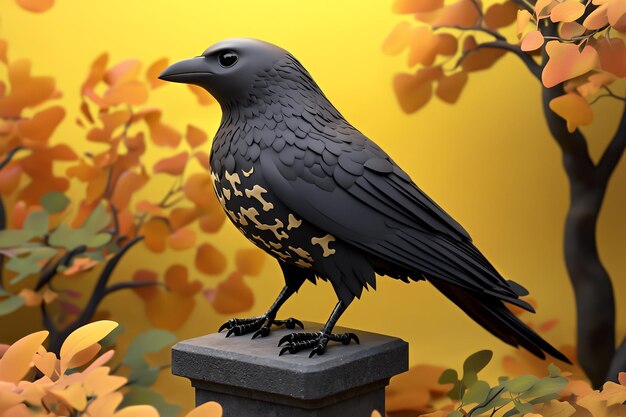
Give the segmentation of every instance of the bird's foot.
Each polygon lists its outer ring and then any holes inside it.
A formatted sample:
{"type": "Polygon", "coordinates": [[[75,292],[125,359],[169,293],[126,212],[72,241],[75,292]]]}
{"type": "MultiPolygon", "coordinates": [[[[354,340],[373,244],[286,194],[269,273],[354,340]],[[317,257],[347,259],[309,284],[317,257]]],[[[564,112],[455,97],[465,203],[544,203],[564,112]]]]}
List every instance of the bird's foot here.
{"type": "Polygon", "coordinates": [[[315,355],[322,355],[325,353],[328,342],[331,341],[341,342],[342,344],[347,345],[353,340],[358,344],[360,343],[357,335],[353,333],[336,334],[321,332],[311,332],[307,333],[292,333],[280,339],[278,346],[285,344],[278,355],[282,355],[287,352],[293,354],[306,349],[313,349],[308,357],[312,357],[315,355]]]}
{"type": "Polygon", "coordinates": [[[239,336],[253,332],[252,340],[258,337],[264,337],[268,336],[272,325],[277,326],[284,326],[289,329],[293,329],[297,326],[304,329],[303,323],[298,320],[293,318],[289,318],[285,320],[278,320],[265,314],[256,318],[240,319],[234,318],[229,320],[219,328],[218,332],[228,329],[225,337],[228,337],[232,335],[239,336]]]}

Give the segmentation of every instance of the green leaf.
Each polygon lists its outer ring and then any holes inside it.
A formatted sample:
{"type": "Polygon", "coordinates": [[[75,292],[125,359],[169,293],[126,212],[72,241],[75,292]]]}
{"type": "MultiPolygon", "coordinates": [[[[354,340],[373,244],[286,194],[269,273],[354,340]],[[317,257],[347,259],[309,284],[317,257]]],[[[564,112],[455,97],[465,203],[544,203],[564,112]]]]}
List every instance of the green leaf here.
{"type": "Polygon", "coordinates": [[[128,392],[126,393],[123,401],[119,408],[121,408],[133,405],[140,405],[149,404],[153,406],[158,410],[160,417],[176,417],[180,410],[179,406],[168,403],[164,400],[163,396],[156,392],[148,388],[140,386],[132,386],[128,392]]]}
{"type": "Polygon", "coordinates": [[[11,229],[6,230],[0,230],[0,248],[12,248],[26,243],[36,236],[31,230],[11,229]]]}
{"type": "Polygon", "coordinates": [[[559,377],[561,374],[561,369],[557,367],[554,363],[550,363],[548,366],[548,370],[550,378],[551,377],[559,377]]]}
{"type": "Polygon", "coordinates": [[[448,417],[463,417],[463,414],[458,410],[454,410],[448,414],[448,417]]]}
{"type": "Polygon", "coordinates": [[[501,395],[506,391],[502,390],[502,387],[498,386],[498,387],[491,388],[487,396],[490,400],[485,406],[478,408],[474,410],[473,415],[479,416],[486,412],[495,408],[500,408],[508,404],[513,401],[511,398],[506,398],[501,395]]]}
{"type": "Polygon", "coordinates": [[[64,193],[57,191],[50,191],[43,195],[40,200],[40,203],[46,212],[50,214],[57,213],[63,211],[68,205],[70,201],[65,195],[64,193]]]}
{"type": "Polygon", "coordinates": [[[42,236],[48,232],[48,223],[49,215],[44,211],[34,211],[30,212],[24,221],[23,230],[29,230],[35,236],[42,236]]]}
{"type": "Polygon", "coordinates": [[[522,395],[522,398],[527,399],[531,398],[540,397],[560,391],[568,385],[568,380],[564,377],[550,377],[541,379],[538,381],[528,390],[522,395]]]}
{"type": "Polygon", "coordinates": [[[176,336],[174,333],[160,329],[151,329],[140,334],[134,339],[128,348],[125,356],[122,361],[122,364],[137,369],[147,368],[149,364],[145,361],[144,356],[149,353],[156,352],[164,348],[172,345],[176,340],[176,336]]]}
{"type": "Polygon", "coordinates": [[[123,325],[120,324],[119,326],[114,329],[103,339],[98,343],[102,346],[102,351],[106,350],[114,345],[117,338],[125,329],[123,325]]]}
{"type": "Polygon", "coordinates": [[[487,397],[490,391],[490,387],[488,383],[484,381],[477,381],[467,390],[463,396],[462,400],[463,404],[479,404],[483,402],[487,397]]]}
{"type": "Polygon", "coordinates": [[[134,369],[130,374],[128,378],[132,386],[143,386],[147,387],[153,384],[156,380],[161,370],[161,367],[149,367],[151,368],[134,369]]]}
{"type": "Polygon", "coordinates": [[[5,315],[11,313],[19,308],[24,305],[25,299],[19,296],[11,296],[1,301],[0,302],[0,315],[5,315]]]}
{"type": "Polygon", "coordinates": [[[558,393],[552,393],[540,397],[534,398],[528,402],[534,405],[537,404],[546,404],[550,402],[552,400],[558,399],[562,396],[558,393]]]}
{"type": "Polygon", "coordinates": [[[105,233],[101,233],[96,235],[90,239],[87,246],[94,248],[98,248],[107,244],[111,239],[111,234],[105,233]]]}
{"type": "Polygon", "coordinates": [[[523,375],[507,381],[504,385],[506,389],[513,393],[521,393],[526,391],[530,389],[539,379],[539,378],[533,375],[523,375]]]}
{"type": "Polygon", "coordinates": [[[515,402],[514,404],[515,408],[520,414],[524,415],[533,411],[533,405],[525,402],[515,402]]]}
{"type": "Polygon", "coordinates": [[[110,217],[104,204],[100,204],[95,207],[86,220],[81,228],[86,230],[92,234],[96,234],[109,225],[110,221],[110,217]]]}
{"type": "Polygon", "coordinates": [[[7,269],[17,273],[10,281],[11,284],[15,284],[19,282],[23,279],[33,274],[38,273],[42,269],[41,262],[50,258],[57,254],[57,250],[47,247],[34,248],[27,256],[18,256],[11,258],[6,264],[7,269]]]}
{"type": "Polygon", "coordinates": [[[467,373],[471,373],[478,374],[481,370],[485,368],[492,358],[493,356],[493,352],[489,350],[483,350],[475,353],[468,357],[465,361],[463,367],[464,374],[467,373]]]}
{"type": "Polygon", "coordinates": [[[452,369],[446,369],[441,375],[438,382],[441,384],[453,384],[459,382],[458,378],[458,374],[456,370],[452,369]]]}

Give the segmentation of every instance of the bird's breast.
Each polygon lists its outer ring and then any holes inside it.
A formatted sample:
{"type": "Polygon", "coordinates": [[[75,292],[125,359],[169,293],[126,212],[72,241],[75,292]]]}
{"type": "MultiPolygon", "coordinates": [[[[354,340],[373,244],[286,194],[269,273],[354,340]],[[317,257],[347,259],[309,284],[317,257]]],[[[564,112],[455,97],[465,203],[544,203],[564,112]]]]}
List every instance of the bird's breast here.
{"type": "Polygon", "coordinates": [[[231,172],[225,170],[221,176],[212,171],[212,182],[217,198],[230,220],[244,236],[257,246],[281,261],[307,268],[313,267],[317,259],[332,256],[337,252],[334,246],[335,237],[324,232],[289,210],[282,202],[275,197],[263,178],[258,165],[254,165],[248,169],[235,169],[231,172]]]}

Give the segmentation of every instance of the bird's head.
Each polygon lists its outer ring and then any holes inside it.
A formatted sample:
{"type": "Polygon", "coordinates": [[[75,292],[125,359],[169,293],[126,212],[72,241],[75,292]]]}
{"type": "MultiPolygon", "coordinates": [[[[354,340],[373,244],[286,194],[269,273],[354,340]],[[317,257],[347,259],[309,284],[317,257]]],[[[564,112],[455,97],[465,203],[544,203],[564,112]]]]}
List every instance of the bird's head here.
{"type": "Polygon", "coordinates": [[[159,78],[167,81],[199,85],[210,93],[222,104],[238,98],[245,98],[248,94],[257,75],[262,71],[266,71],[272,67],[276,61],[289,54],[285,50],[274,45],[260,40],[245,38],[236,38],[222,41],[206,49],[202,55],[172,64],[161,73],[159,78]]]}

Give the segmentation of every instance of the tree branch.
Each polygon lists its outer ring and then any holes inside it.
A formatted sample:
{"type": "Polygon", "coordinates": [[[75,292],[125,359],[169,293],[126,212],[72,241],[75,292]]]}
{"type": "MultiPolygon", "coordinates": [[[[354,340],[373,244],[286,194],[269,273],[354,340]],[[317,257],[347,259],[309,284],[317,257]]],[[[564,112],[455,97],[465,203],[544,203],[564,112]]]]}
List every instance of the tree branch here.
{"type": "Polygon", "coordinates": [[[622,341],[620,345],[617,349],[615,354],[612,360],[606,380],[617,382],[618,374],[626,370],[626,336],[622,341]]]}
{"type": "Polygon", "coordinates": [[[613,173],[623,154],[626,147],[626,106],[624,107],[617,131],[610,142],[597,165],[598,175],[607,181],[613,173]]]}
{"type": "Polygon", "coordinates": [[[81,245],[65,253],[62,257],[61,257],[52,265],[44,269],[42,272],[35,288],[35,291],[38,291],[51,281],[57,273],[60,266],[69,266],[74,256],[83,253],[88,249],[85,245],[81,245]]]}
{"type": "Polygon", "coordinates": [[[16,153],[22,150],[27,149],[21,146],[17,146],[9,151],[5,156],[0,163],[0,169],[2,169],[12,160],[16,153]]]}
{"type": "Polygon", "coordinates": [[[103,298],[112,293],[120,290],[132,288],[137,288],[153,286],[161,286],[164,284],[157,282],[138,282],[129,281],[125,282],[122,282],[111,285],[104,290],[103,298]]]}
{"type": "Polygon", "coordinates": [[[542,67],[534,60],[532,56],[521,50],[519,46],[503,41],[494,41],[492,42],[486,42],[478,45],[474,48],[464,52],[457,62],[456,66],[458,67],[469,54],[479,49],[486,48],[501,49],[513,53],[520,58],[529,70],[537,79],[541,79],[542,67]]]}
{"type": "Polygon", "coordinates": [[[501,41],[506,42],[506,38],[499,33],[493,30],[484,27],[478,26],[469,27],[454,25],[443,25],[439,26],[433,26],[432,29],[434,31],[441,29],[451,29],[463,31],[476,31],[485,33],[490,35],[496,39],[501,41]]]}

